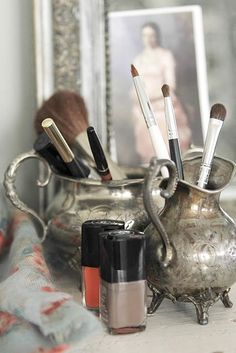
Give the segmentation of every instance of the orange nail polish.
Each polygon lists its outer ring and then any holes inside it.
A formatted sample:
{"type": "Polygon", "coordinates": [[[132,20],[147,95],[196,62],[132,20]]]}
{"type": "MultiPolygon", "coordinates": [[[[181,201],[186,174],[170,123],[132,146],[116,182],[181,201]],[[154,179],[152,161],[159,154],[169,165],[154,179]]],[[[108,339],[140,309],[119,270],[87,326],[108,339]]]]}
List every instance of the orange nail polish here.
{"type": "Polygon", "coordinates": [[[84,266],[82,269],[83,281],[83,292],[84,304],[88,309],[92,309],[92,310],[100,308],[99,307],[99,291],[100,279],[99,268],[89,267],[84,266]]]}
{"type": "Polygon", "coordinates": [[[88,309],[98,311],[100,298],[99,299],[100,276],[99,270],[100,264],[100,259],[99,238],[101,232],[122,229],[124,229],[124,221],[106,220],[90,220],[83,223],[82,228],[81,258],[82,272],[82,285],[83,305],[88,309]]]}

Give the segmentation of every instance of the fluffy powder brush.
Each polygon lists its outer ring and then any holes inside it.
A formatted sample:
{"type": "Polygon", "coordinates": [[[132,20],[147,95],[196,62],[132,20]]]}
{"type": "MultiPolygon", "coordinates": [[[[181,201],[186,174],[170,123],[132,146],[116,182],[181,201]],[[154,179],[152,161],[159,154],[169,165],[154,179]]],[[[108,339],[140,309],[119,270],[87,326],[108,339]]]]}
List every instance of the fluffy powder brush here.
{"type": "MultiPolygon", "coordinates": [[[[85,103],[82,97],[78,94],[72,91],[66,90],[55,92],[47,101],[46,100],[36,114],[35,125],[36,131],[41,134],[42,128],[41,123],[45,118],[52,117],[65,139],[70,145],[75,145],[78,149],[82,157],[84,157],[92,168],[96,168],[95,165],[87,136],[87,129],[89,125],[88,119],[88,115],[85,103]]],[[[113,179],[122,179],[126,178],[125,172],[113,162],[107,153],[105,153],[109,168],[113,176],[113,179]]]]}

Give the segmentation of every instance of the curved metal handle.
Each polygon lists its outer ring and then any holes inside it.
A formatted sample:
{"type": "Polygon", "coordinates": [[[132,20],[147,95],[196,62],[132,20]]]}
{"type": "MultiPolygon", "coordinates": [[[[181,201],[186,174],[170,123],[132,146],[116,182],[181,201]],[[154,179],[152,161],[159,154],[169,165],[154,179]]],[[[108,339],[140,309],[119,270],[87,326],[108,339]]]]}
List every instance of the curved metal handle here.
{"type": "Polygon", "coordinates": [[[17,171],[22,162],[28,159],[34,158],[38,159],[43,162],[46,170],[46,176],[44,181],[37,180],[37,185],[40,187],[45,187],[49,183],[51,176],[51,170],[48,163],[33,150],[28,152],[20,155],[13,160],[8,167],[5,173],[4,178],[4,182],[3,182],[5,190],[7,196],[14,206],[20,210],[29,214],[35,218],[39,224],[42,229],[42,234],[41,241],[43,242],[46,237],[47,227],[43,220],[39,216],[35,211],[31,209],[23,202],[19,198],[17,194],[15,184],[17,171]]]}
{"type": "Polygon", "coordinates": [[[162,264],[165,268],[169,265],[173,257],[173,250],[169,240],[169,238],[162,224],[158,215],[157,210],[152,198],[153,183],[154,183],[156,177],[160,172],[162,167],[167,167],[169,172],[169,176],[167,185],[165,189],[160,188],[160,194],[163,198],[167,199],[171,197],[174,193],[176,189],[177,185],[177,176],[175,164],[172,161],[164,159],[158,159],[154,156],[151,160],[149,169],[144,182],[144,205],[147,212],[156,229],[157,229],[160,235],[165,248],[165,253],[163,261],[162,259],[162,264]]]}

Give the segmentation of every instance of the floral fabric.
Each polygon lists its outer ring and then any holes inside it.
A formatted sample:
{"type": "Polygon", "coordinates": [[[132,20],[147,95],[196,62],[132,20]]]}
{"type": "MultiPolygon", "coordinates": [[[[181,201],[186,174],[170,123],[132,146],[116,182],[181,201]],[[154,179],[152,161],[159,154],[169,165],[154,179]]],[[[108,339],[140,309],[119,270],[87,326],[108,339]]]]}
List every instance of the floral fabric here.
{"type": "Polygon", "coordinates": [[[0,286],[0,353],[43,353],[80,352],[80,346],[81,340],[90,335],[101,332],[101,327],[97,318],[76,302],[70,294],[57,290],[44,258],[42,247],[33,224],[25,214],[21,213],[16,213],[13,217],[7,233],[6,229],[7,219],[1,212],[2,222],[3,244],[7,243],[6,239],[13,239],[9,253],[4,266],[0,263],[0,271],[3,271],[0,286]]]}
{"type": "Polygon", "coordinates": [[[10,218],[5,197],[4,197],[2,189],[0,187],[0,256],[7,247],[9,245],[10,245],[12,239],[11,239],[9,233],[8,235],[9,219],[10,218]]]}

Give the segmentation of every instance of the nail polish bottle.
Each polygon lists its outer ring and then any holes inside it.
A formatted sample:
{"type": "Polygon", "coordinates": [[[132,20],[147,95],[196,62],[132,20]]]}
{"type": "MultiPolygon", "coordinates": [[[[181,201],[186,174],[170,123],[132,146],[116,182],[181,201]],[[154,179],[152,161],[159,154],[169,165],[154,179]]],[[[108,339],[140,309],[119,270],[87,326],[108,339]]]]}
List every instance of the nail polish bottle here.
{"type": "Polygon", "coordinates": [[[121,334],[132,333],[144,330],[146,326],[146,284],[145,261],[145,238],[144,234],[139,232],[126,230],[119,230],[117,231],[106,232],[100,234],[100,274],[101,278],[100,287],[100,315],[102,320],[107,326],[109,333],[114,334],[121,334]]]}
{"type": "Polygon", "coordinates": [[[100,276],[99,270],[100,264],[99,237],[99,233],[106,231],[118,229],[124,229],[124,221],[108,220],[89,220],[84,222],[82,226],[81,256],[82,274],[82,292],[83,304],[86,308],[91,310],[98,311],[99,309],[99,298],[100,276]]]}

